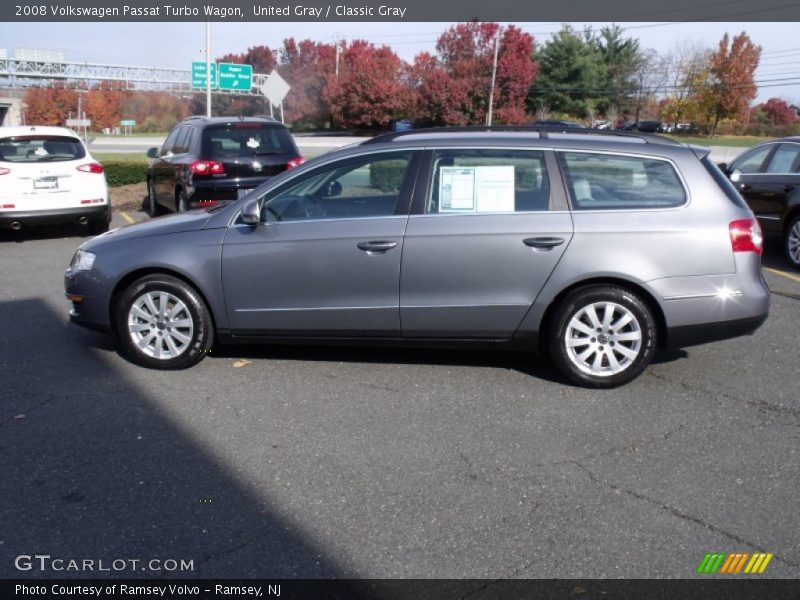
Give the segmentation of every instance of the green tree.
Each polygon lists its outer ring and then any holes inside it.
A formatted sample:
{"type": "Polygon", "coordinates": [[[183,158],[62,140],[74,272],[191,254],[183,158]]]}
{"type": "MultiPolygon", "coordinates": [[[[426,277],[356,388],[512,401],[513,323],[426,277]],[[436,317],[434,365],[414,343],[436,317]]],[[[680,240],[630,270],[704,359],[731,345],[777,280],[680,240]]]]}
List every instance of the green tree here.
{"type": "Polygon", "coordinates": [[[607,112],[609,108],[614,108],[618,112],[627,113],[630,97],[630,91],[636,88],[636,77],[637,69],[641,62],[642,54],[638,40],[633,38],[623,38],[624,30],[617,25],[602,28],[599,35],[594,40],[606,69],[606,81],[607,93],[597,99],[597,109],[602,112],[607,112]]]}
{"type": "Polygon", "coordinates": [[[528,97],[528,109],[535,113],[540,106],[547,105],[549,109],[557,113],[565,113],[581,118],[585,117],[590,104],[596,107],[607,104],[607,93],[608,69],[594,35],[589,28],[581,34],[574,31],[569,25],[565,26],[534,55],[540,66],[539,75],[534,84],[528,97]]]}

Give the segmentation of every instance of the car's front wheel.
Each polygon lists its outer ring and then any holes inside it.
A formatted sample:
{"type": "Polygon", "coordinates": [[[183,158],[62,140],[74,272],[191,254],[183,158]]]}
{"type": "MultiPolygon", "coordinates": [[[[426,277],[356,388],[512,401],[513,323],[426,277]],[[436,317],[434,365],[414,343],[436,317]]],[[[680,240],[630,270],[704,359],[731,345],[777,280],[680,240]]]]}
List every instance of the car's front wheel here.
{"type": "Polygon", "coordinates": [[[800,270],[800,214],[793,217],[788,226],[784,238],[785,255],[788,261],[793,268],[800,270]]]}
{"type": "Polygon", "coordinates": [[[180,279],[164,274],[150,274],[134,282],[121,294],[116,304],[115,317],[116,331],[124,352],[132,361],[147,367],[161,369],[179,369],[192,366],[204,358],[213,344],[213,326],[209,310],[196,290],[180,279]]]}
{"type": "Polygon", "coordinates": [[[551,357],[561,372],[573,382],[586,387],[609,388],[628,383],[640,375],[652,360],[656,349],[656,324],[651,311],[643,300],[627,289],[610,285],[594,285],[574,290],[567,295],[556,309],[553,317],[549,343],[551,357]]]}

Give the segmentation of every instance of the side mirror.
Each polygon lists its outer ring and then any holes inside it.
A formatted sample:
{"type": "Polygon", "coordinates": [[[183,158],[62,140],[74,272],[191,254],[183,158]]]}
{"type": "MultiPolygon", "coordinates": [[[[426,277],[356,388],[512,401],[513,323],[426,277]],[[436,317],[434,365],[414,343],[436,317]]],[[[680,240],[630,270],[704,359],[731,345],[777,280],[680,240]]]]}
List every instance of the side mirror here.
{"type": "Polygon", "coordinates": [[[245,203],[245,204],[240,215],[243,222],[248,225],[258,225],[260,221],[260,204],[258,199],[254,199],[245,203]]]}
{"type": "Polygon", "coordinates": [[[343,189],[341,183],[335,180],[328,183],[323,192],[323,197],[329,198],[332,197],[336,197],[342,194],[343,189]]]}
{"type": "Polygon", "coordinates": [[[728,171],[728,164],[724,162],[720,163],[717,163],[717,167],[724,173],[727,173],[728,171]]]}
{"type": "Polygon", "coordinates": [[[735,169],[730,173],[730,180],[735,183],[740,182],[742,173],[739,170],[735,169]]]}
{"type": "Polygon", "coordinates": [[[158,156],[158,148],[154,147],[147,149],[147,157],[151,159],[157,158],[158,156]]]}

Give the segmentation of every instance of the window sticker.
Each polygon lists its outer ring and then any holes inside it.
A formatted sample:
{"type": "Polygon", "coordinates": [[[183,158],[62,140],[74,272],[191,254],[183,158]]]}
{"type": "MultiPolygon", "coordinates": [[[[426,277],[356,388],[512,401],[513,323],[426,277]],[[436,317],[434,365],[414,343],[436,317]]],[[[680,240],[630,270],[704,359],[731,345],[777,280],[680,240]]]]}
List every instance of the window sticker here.
{"type": "Polygon", "coordinates": [[[515,177],[514,166],[482,166],[476,168],[476,190],[477,202],[476,211],[480,213],[515,212],[515,177]]]}
{"type": "Polygon", "coordinates": [[[439,190],[440,212],[475,212],[475,167],[466,168],[454,167],[440,167],[440,183],[439,190]]]}
{"type": "Polygon", "coordinates": [[[440,167],[439,180],[439,212],[446,213],[456,212],[461,213],[467,212],[480,213],[515,212],[515,175],[514,166],[479,166],[477,167],[440,167]]]}
{"type": "Polygon", "coordinates": [[[251,137],[246,141],[246,145],[250,148],[254,149],[259,147],[260,146],[260,142],[255,137],[251,137]]]}

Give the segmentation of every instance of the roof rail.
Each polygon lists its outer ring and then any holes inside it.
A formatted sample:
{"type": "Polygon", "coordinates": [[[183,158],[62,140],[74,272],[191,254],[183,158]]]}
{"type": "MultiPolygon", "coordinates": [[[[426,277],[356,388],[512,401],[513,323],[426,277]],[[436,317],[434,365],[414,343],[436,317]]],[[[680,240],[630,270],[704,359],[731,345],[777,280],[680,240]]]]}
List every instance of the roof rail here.
{"type": "Polygon", "coordinates": [[[383,143],[390,142],[402,137],[417,134],[440,133],[467,133],[490,132],[527,132],[538,133],[540,139],[546,139],[552,134],[566,134],[608,136],[638,139],[648,143],[676,145],[681,145],[681,143],[667,137],[646,133],[626,131],[572,128],[568,127],[562,128],[554,126],[526,126],[496,125],[494,126],[462,126],[422,128],[384,134],[366,140],[361,144],[383,143]]]}

